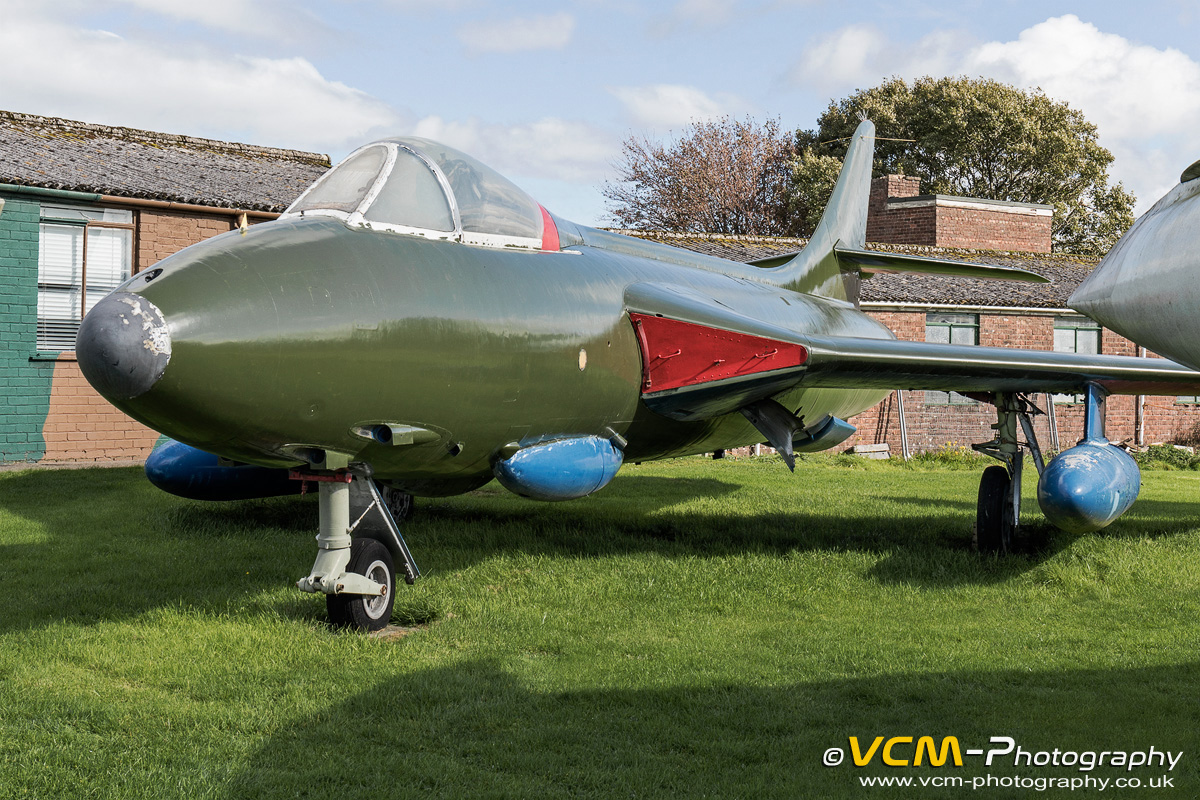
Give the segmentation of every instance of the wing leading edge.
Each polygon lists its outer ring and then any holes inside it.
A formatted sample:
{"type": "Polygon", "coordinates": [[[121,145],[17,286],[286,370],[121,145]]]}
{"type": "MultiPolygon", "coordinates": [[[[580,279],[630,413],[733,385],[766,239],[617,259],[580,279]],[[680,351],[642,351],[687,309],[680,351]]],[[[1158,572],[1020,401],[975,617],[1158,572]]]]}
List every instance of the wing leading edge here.
{"type": "Polygon", "coordinates": [[[1081,392],[1089,384],[1097,384],[1111,394],[1188,394],[1200,390],[1200,373],[1165,359],[1093,355],[848,337],[804,336],[810,355],[799,383],[804,386],[859,387],[970,392],[1081,392]]]}

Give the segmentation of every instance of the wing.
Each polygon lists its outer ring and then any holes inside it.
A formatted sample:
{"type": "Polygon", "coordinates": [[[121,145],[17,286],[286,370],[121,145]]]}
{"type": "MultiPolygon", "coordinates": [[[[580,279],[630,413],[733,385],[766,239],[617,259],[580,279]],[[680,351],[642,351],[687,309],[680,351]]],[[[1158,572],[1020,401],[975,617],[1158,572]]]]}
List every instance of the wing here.
{"type": "Polygon", "coordinates": [[[965,393],[1024,392],[1082,393],[1088,384],[1097,384],[1112,394],[1200,394],[1200,373],[1163,359],[1091,355],[877,339],[802,334],[741,315],[702,295],[666,285],[636,284],[625,296],[643,357],[642,399],[653,411],[679,420],[698,420],[729,414],[797,387],[871,388],[956,391],[965,393]]]}

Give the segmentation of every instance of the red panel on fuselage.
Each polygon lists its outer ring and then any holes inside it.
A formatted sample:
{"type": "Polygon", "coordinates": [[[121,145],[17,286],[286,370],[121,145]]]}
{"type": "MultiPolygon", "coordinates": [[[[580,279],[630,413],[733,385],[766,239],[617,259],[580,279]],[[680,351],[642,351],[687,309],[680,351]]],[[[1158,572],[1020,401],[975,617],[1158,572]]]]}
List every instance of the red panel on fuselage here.
{"type": "Polygon", "coordinates": [[[543,222],[542,250],[547,251],[559,251],[561,248],[560,243],[560,239],[555,222],[545,208],[539,205],[543,222]]]}
{"type": "Polygon", "coordinates": [[[766,372],[803,365],[808,357],[807,349],[800,345],[646,314],[631,313],[630,317],[636,332],[643,359],[643,392],[656,392],[751,374],[766,372]]]}

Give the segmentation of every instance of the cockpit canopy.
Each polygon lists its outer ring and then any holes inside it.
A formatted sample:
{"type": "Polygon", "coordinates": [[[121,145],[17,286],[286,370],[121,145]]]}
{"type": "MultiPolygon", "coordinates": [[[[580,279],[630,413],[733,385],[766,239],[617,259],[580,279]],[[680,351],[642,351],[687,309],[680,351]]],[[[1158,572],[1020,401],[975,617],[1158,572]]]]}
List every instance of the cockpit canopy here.
{"type": "Polygon", "coordinates": [[[544,235],[554,224],[538,203],[500,174],[460,151],[423,138],[405,137],[376,142],[360,148],[319,179],[289,207],[284,216],[332,216],[345,220],[347,224],[480,245],[544,249],[558,238],[544,235]]]}

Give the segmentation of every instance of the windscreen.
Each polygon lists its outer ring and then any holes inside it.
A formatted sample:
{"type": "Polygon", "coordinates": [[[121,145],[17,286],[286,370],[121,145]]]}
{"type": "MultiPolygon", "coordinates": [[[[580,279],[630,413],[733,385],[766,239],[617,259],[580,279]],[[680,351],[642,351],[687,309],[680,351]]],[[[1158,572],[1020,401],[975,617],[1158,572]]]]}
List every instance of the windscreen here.
{"type": "Polygon", "coordinates": [[[329,209],[351,213],[361,204],[377,178],[385,162],[387,151],[383,146],[371,146],[350,157],[322,177],[316,185],[288,209],[289,213],[317,209],[329,209]]]}

